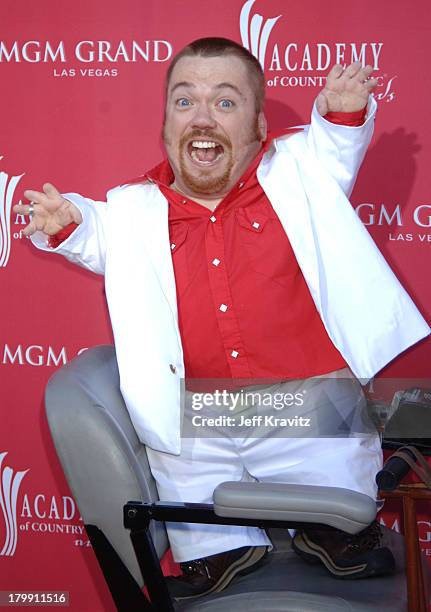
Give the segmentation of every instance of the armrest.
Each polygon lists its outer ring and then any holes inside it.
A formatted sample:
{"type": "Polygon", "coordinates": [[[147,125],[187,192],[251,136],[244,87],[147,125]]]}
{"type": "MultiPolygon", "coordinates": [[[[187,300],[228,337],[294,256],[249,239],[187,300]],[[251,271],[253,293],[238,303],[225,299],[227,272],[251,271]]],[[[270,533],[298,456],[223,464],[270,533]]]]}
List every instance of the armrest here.
{"type": "Polygon", "coordinates": [[[227,517],[320,523],[340,529],[348,533],[357,533],[366,527],[374,520],[377,510],[375,501],[366,495],[343,488],[277,483],[247,482],[224,482],[217,487],[214,492],[214,511],[218,516],[227,517]]]}

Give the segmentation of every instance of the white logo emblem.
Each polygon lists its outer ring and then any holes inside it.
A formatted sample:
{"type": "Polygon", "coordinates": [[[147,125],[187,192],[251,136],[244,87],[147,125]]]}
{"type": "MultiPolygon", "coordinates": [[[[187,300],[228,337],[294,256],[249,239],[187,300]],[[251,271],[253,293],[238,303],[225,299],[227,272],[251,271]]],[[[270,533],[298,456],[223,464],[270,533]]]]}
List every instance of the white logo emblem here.
{"type": "Polygon", "coordinates": [[[2,463],[4,458],[8,452],[0,453],[0,506],[3,512],[5,527],[5,539],[3,547],[0,551],[0,556],[13,556],[16,549],[18,532],[17,527],[17,502],[18,494],[22,479],[29,470],[14,472],[12,468],[5,466],[2,470],[2,463]]]}
{"type": "Polygon", "coordinates": [[[240,16],[240,31],[243,46],[253,54],[259,61],[264,71],[265,67],[265,55],[269,36],[275,24],[282,15],[268,19],[264,22],[263,17],[258,14],[254,14],[250,22],[250,12],[255,0],[247,0],[242,8],[240,16]]]}
{"type": "Polygon", "coordinates": [[[8,174],[4,172],[0,172],[0,267],[6,267],[10,256],[11,244],[10,216],[14,194],[17,184],[24,174],[17,176],[12,176],[10,179],[8,174]]]}

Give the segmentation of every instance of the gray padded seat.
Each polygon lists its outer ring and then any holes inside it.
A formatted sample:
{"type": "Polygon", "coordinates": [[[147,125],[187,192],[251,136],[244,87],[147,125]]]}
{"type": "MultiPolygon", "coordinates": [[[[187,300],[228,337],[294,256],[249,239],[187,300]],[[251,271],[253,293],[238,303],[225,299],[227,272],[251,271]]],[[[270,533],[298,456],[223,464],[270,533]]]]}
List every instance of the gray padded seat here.
{"type": "MultiPolygon", "coordinates": [[[[85,352],[56,373],[49,381],[46,392],[46,411],[52,437],[67,480],[85,523],[98,526],[105,534],[137,582],[143,582],[128,531],[123,528],[123,505],[127,500],[158,501],[155,483],[150,471],[145,448],[140,442],[132,425],[119,389],[119,377],[114,348],[110,346],[99,346],[85,352]]],[[[159,556],[163,555],[168,546],[167,535],[163,523],[153,523],[152,536],[159,556]]]]}
{"type": "MultiPolygon", "coordinates": [[[[149,467],[144,446],[140,443],[132,426],[119,389],[119,379],[114,350],[112,346],[100,346],[88,350],[61,369],[51,379],[46,390],[46,410],[53,439],[68,482],[86,525],[95,525],[102,530],[141,588],[143,582],[127,530],[123,527],[122,512],[124,503],[130,500],[157,501],[157,491],[149,467]]],[[[178,610],[222,612],[229,610],[303,612],[348,610],[362,612],[374,610],[395,612],[407,610],[405,578],[403,571],[403,538],[388,530],[385,535],[391,538],[398,566],[396,576],[357,581],[332,579],[320,565],[312,566],[305,563],[294,554],[290,547],[288,530],[272,530],[271,535],[276,546],[261,567],[250,575],[238,578],[222,593],[178,604],[178,610]]],[[[260,483],[246,483],[242,493],[236,483],[228,483],[217,487],[216,504],[220,513],[241,511],[245,505],[259,512],[267,512],[269,500],[278,498],[278,511],[286,511],[281,485],[268,485],[260,497],[256,490],[260,483]],[[268,499],[268,486],[273,488],[268,499]],[[253,504],[249,495],[253,488],[253,504]]],[[[357,522],[366,521],[370,507],[367,500],[352,513],[346,491],[338,498],[335,490],[335,498],[326,506],[327,514],[343,516],[357,522]]],[[[151,528],[158,556],[162,556],[169,545],[163,524],[155,523],[151,528]]],[[[299,501],[306,499],[306,487],[297,487],[295,499],[290,500],[289,510],[300,511],[299,501]]],[[[319,492],[310,487],[310,495],[319,497],[319,492]]],[[[307,501],[303,510],[312,509],[307,501]]]]}

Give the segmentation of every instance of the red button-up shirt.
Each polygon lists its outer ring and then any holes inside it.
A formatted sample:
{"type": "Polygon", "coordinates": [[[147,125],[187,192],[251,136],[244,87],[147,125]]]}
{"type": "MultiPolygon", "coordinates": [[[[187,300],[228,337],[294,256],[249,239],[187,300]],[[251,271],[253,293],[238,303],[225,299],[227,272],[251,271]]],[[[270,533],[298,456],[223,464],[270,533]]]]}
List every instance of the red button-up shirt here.
{"type": "MultiPolygon", "coordinates": [[[[242,385],[247,380],[303,378],[326,373],[347,366],[346,362],[330,340],[315,306],[288,239],[275,212],[257,180],[256,171],[265,149],[263,149],[238,182],[213,211],[171,189],[174,178],[169,162],[165,160],[140,179],[156,182],[169,203],[169,221],[170,243],[176,283],[179,323],[184,355],[186,379],[242,379],[242,385]]],[[[361,125],[365,112],[355,113],[331,113],[326,119],[346,125],[361,125]]],[[[57,246],[76,227],[72,225],[51,239],[51,246],[57,246]]]]}
{"type": "Polygon", "coordinates": [[[169,162],[164,161],[146,175],[157,184],[169,203],[169,227],[172,258],[176,282],[179,324],[184,354],[186,378],[196,379],[231,378],[249,380],[300,378],[326,373],[347,365],[329,338],[317,311],[288,239],[276,214],[257,180],[256,170],[263,154],[263,150],[234,187],[213,212],[170,188],[174,178],[169,162]]]}

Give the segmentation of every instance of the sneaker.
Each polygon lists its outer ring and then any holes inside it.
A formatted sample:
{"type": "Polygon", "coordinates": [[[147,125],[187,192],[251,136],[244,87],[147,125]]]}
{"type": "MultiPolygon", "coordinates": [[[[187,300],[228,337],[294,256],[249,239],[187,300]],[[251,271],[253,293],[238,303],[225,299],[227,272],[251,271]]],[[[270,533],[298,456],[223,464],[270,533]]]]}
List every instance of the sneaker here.
{"type": "Polygon", "coordinates": [[[378,522],[374,521],[370,526],[357,534],[351,535],[339,530],[320,529],[305,531],[298,531],[292,541],[292,547],[299,556],[310,563],[322,563],[333,577],[341,579],[355,579],[393,574],[395,570],[395,560],[391,551],[386,547],[381,546],[382,531],[378,522]]]}
{"type": "Polygon", "coordinates": [[[170,576],[165,579],[170,595],[177,599],[184,599],[201,596],[221,591],[229,585],[235,576],[245,574],[255,570],[267,553],[267,546],[260,546],[256,547],[243,547],[203,558],[181,563],[182,576],[170,576]]]}

